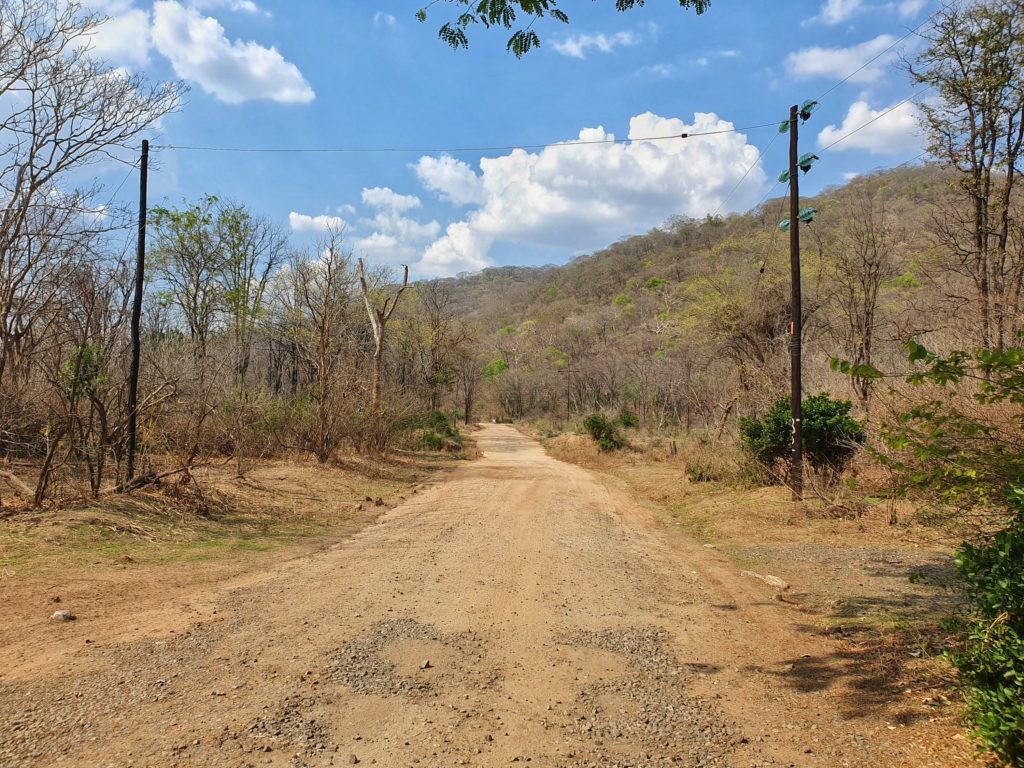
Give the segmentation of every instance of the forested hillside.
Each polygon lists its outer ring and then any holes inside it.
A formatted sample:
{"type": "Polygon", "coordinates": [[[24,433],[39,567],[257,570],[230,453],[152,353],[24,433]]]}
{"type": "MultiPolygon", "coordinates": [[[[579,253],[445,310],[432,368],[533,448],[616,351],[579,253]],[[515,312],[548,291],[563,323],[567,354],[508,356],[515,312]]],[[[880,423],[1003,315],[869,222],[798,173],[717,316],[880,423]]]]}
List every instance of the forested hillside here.
{"type": "MultiPolygon", "coordinates": [[[[490,269],[443,283],[458,310],[483,330],[480,347],[488,406],[499,411],[488,415],[565,417],[567,401],[571,413],[624,408],[635,411],[645,425],[658,429],[733,424],[739,416],[754,413],[788,390],[789,268],[788,236],[778,230],[784,200],[772,198],[750,213],[697,221],[678,218],[647,234],[629,237],[562,267],[490,269]]],[[[870,407],[871,384],[851,381],[829,370],[830,356],[901,371],[904,341],[918,337],[942,348],[979,343],[974,304],[958,266],[943,256],[932,227],[952,197],[953,176],[935,165],[872,172],[806,202],[820,211],[814,223],[803,230],[805,376],[810,388],[855,398],[863,409],[870,407]]]]}

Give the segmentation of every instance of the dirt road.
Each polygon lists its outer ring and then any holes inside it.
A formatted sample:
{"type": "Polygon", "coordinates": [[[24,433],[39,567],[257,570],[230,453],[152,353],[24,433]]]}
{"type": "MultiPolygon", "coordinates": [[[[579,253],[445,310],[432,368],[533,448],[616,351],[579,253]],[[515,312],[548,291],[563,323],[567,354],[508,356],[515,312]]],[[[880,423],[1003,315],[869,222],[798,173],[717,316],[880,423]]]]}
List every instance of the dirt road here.
{"type": "Polygon", "coordinates": [[[178,607],[178,620],[139,629],[132,613],[48,625],[36,653],[0,656],[0,766],[311,766],[371,764],[382,766],[491,766],[529,763],[540,766],[886,766],[931,764],[914,744],[900,744],[898,726],[848,711],[828,648],[798,625],[800,615],[775,600],[771,587],[747,578],[715,552],[668,535],[631,501],[584,470],[554,460],[510,427],[486,425],[476,436],[484,456],[385,515],[377,523],[331,549],[296,559],[178,607]]]}

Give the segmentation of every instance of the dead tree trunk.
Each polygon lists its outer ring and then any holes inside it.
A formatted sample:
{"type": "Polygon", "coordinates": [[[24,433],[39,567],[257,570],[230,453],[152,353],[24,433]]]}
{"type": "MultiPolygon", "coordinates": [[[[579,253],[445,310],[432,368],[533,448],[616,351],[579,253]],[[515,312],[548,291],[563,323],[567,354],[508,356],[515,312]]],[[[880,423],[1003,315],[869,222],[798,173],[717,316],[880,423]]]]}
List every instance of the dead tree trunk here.
{"type": "Polygon", "coordinates": [[[374,346],[371,388],[371,407],[374,411],[378,411],[380,407],[380,395],[382,383],[382,371],[386,324],[393,314],[401,296],[408,284],[408,267],[403,265],[403,280],[393,297],[386,297],[383,306],[379,309],[373,306],[370,297],[370,291],[365,275],[363,259],[357,259],[357,265],[361,294],[370,322],[374,339],[374,346]]]}

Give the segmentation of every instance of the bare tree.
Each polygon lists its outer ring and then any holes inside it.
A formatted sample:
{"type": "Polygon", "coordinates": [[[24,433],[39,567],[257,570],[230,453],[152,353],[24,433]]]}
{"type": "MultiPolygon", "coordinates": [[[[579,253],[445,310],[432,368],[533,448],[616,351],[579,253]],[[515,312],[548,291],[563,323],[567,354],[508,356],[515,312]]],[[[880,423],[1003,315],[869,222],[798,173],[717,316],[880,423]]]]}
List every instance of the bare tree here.
{"type": "Polygon", "coordinates": [[[14,0],[0,4],[0,96],[9,107],[0,123],[0,312],[0,385],[16,352],[18,344],[53,297],[59,280],[47,279],[64,271],[68,249],[59,245],[85,226],[99,212],[93,201],[97,190],[74,190],[72,176],[85,166],[118,157],[135,145],[140,135],[177,107],[184,88],[178,83],[150,85],[139,75],[127,75],[90,57],[87,40],[102,18],[85,12],[80,4],[63,0],[14,0]]]}
{"type": "MultiPolygon", "coordinates": [[[[836,237],[833,273],[830,277],[835,293],[835,301],[842,321],[836,329],[845,354],[854,365],[872,365],[879,320],[881,292],[886,282],[899,275],[897,256],[902,237],[897,227],[886,214],[883,203],[868,193],[862,192],[855,197],[848,209],[840,213],[839,222],[834,231],[836,237]]],[[[852,382],[857,397],[866,405],[870,396],[872,379],[854,376],[852,382]]]]}
{"type": "Polygon", "coordinates": [[[978,308],[981,345],[1002,348],[1021,326],[1021,293],[1024,282],[1024,263],[1011,244],[1014,197],[1024,137],[1024,0],[983,0],[970,4],[951,3],[936,14],[924,35],[926,47],[907,68],[916,81],[936,88],[939,100],[921,104],[931,152],[960,173],[959,185],[967,206],[949,207],[935,222],[940,242],[954,257],[950,267],[973,287],[972,303],[978,308]]]}
{"type": "Polygon", "coordinates": [[[386,297],[381,308],[375,307],[371,298],[371,290],[367,281],[363,260],[357,259],[357,270],[362,297],[372,329],[374,344],[371,386],[371,408],[375,411],[379,410],[382,381],[383,354],[385,342],[386,325],[391,318],[408,283],[408,266],[403,265],[403,279],[393,296],[386,297]]]}
{"type": "Polygon", "coordinates": [[[345,421],[351,409],[346,402],[352,392],[344,373],[356,371],[356,364],[348,348],[353,337],[350,326],[354,325],[352,313],[358,305],[354,304],[355,282],[350,266],[350,254],[343,249],[343,230],[328,230],[324,239],[316,245],[316,257],[297,256],[293,261],[289,274],[289,292],[293,297],[295,311],[302,323],[292,331],[292,337],[302,351],[302,358],[311,370],[311,380],[308,385],[311,413],[309,426],[300,428],[300,437],[320,462],[328,461],[341,444],[346,434],[345,421]]]}

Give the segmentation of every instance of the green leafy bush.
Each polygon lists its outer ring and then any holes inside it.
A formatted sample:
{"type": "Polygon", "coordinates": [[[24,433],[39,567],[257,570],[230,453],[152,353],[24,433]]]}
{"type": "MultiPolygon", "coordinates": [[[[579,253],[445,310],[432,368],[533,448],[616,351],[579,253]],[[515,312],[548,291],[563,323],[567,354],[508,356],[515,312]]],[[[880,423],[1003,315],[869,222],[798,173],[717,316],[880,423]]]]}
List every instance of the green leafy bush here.
{"type": "Polygon", "coordinates": [[[973,611],[962,627],[964,648],[950,657],[967,689],[968,706],[976,738],[1008,765],[1024,766],[1024,567],[1024,488],[1014,488],[1010,501],[1018,512],[1017,520],[988,542],[980,545],[966,544],[959,550],[956,565],[965,582],[973,611]]]}
{"type": "Polygon", "coordinates": [[[446,444],[446,439],[433,430],[428,428],[423,430],[420,436],[420,445],[423,449],[431,451],[439,451],[443,450],[446,444]]]}
{"type": "Polygon", "coordinates": [[[407,416],[396,423],[395,433],[405,435],[406,445],[413,448],[432,451],[449,450],[458,450],[462,443],[462,436],[458,430],[454,416],[441,411],[435,411],[407,416]]]}
{"type": "MultiPolygon", "coordinates": [[[[848,464],[865,438],[863,426],[849,415],[852,405],[849,401],[834,399],[823,393],[804,399],[802,408],[804,455],[815,471],[835,478],[848,464]]],[[[770,468],[779,462],[789,460],[792,448],[792,422],[789,398],[781,398],[760,418],[742,418],[739,423],[743,446],[764,466],[770,468]]]]}
{"type": "Polygon", "coordinates": [[[956,352],[940,357],[917,342],[907,343],[908,361],[915,366],[906,383],[944,390],[944,396],[913,404],[881,430],[891,455],[877,457],[892,470],[904,490],[913,490],[961,516],[958,521],[983,520],[981,528],[958,551],[956,564],[965,585],[971,611],[954,625],[959,631],[963,649],[949,655],[966,689],[968,709],[976,739],[1007,765],[1024,767],[1024,523],[1024,348],[1017,347],[956,352]]]}
{"type": "Polygon", "coordinates": [[[618,418],[618,421],[621,426],[625,428],[636,428],[639,424],[639,419],[637,415],[629,409],[624,407],[620,411],[618,418]]]}
{"type": "Polygon", "coordinates": [[[431,430],[445,438],[457,441],[461,441],[461,436],[453,419],[441,411],[434,411],[425,415],[420,422],[420,426],[425,429],[431,430]]]}
{"type": "Polygon", "coordinates": [[[587,431],[596,442],[602,451],[610,452],[624,448],[627,444],[614,423],[601,413],[594,413],[587,416],[584,420],[584,426],[587,431]]]}

